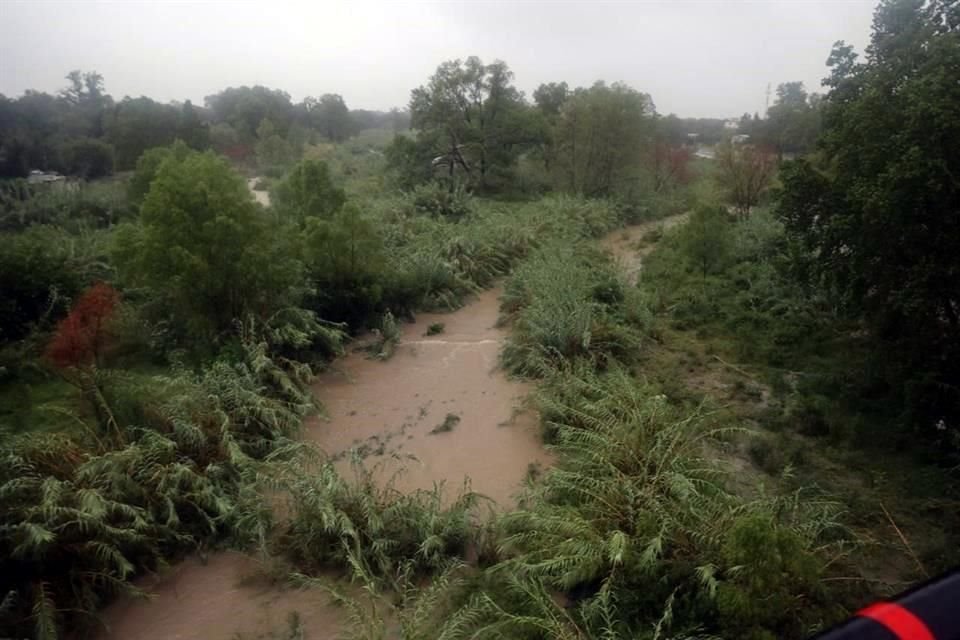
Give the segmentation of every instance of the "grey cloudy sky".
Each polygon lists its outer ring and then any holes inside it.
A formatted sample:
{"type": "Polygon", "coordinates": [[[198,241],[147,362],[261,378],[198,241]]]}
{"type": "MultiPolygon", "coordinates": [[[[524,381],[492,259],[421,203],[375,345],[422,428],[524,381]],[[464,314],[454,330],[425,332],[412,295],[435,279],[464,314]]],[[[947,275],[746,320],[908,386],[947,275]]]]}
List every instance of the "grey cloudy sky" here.
{"type": "Polygon", "coordinates": [[[651,94],[659,112],[693,116],[731,116],[763,110],[766,84],[801,79],[809,89],[818,89],[832,42],[843,39],[862,50],[868,40],[874,0],[714,2],[456,2],[434,3],[390,2],[284,2],[277,0],[241,2],[98,2],[35,0],[0,0],[0,93],[14,97],[29,88],[53,92],[64,85],[63,76],[71,69],[96,70],[104,75],[108,92],[117,97],[146,95],[162,101],[191,99],[195,102],[228,86],[260,84],[288,91],[294,99],[330,92],[342,94],[350,107],[380,109],[406,105],[411,88],[423,83],[441,61],[470,55],[505,60],[515,73],[517,85],[529,95],[540,82],[565,80],[572,86],[591,84],[594,80],[622,81],[651,94]]]}

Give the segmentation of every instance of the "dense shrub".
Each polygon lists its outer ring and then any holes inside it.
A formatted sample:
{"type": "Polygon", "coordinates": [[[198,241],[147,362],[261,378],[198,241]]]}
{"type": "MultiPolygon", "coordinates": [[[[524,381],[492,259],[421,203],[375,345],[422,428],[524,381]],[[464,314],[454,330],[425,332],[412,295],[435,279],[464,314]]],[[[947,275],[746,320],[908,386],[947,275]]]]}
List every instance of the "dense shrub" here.
{"type": "Polygon", "coordinates": [[[302,225],[309,218],[327,219],[339,211],[346,201],[346,196],[343,190],[333,183],[328,166],[323,162],[312,160],[304,160],[295,166],[284,179],[276,183],[270,192],[271,205],[282,215],[302,225]]]}
{"type": "Polygon", "coordinates": [[[217,363],[198,375],[185,372],[139,379],[109,371],[96,372],[98,400],[106,410],[91,416],[80,406],[73,416],[85,427],[75,434],[29,435],[2,440],[0,453],[0,590],[6,595],[0,617],[4,630],[17,637],[57,638],[59,629],[81,630],[90,626],[96,610],[118,593],[133,591],[130,580],[143,571],[156,569],[169,556],[230,535],[247,541],[254,532],[239,526],[240,504],[247,499],[244,481],[254,458],[263,457],[299,428],[300,421],[312,405],[307,395],[299,391],[298,382],[269,358],[258,343],[247,343],[243,362],[217,363]]]}
{"type": "Polygon", "coordinates": [[[704,277],[722,270],[729,263],[732,243],[732,223],[723,207],[701,205],[694,211],[687,222],[678,230],[679,242],[691,268],[701,272],[704,277]]]}
{"type": "Polygon", "coordinates": [[[411,197],[414,208],[419,213],[453,219],[459,219],[469,214],[472,210],[472,199],[465,185],[460,182],[434,181],[429,183],[416,186],[411,193],[411,197]]]}
{"type": "Polygon", "coordinates": [[[65,147],[63,153],[66,173],[84,179],[93,179],[111,175],[114,170],[114,151],[113,146],[100,140],[87,138],[70,141],[65,147]]]}
{"type": "Polygon", "coordinates": [[[531,490],[517,510],[502,517],[501,561],[491,569],[484,593],[451,618],[463,637],[583,637],[577,630],[590,629],[586,637],[648,637],[651,628],[668,637],[709,634],[749,638],[804,638],[809,628],[843,614],[821,584],[824,562],[842,549],[849,534],[837,522],[838,506],[795,495],[747,502],[723,489],[723,469],[709,457],[709,442],[724,435],[711,415],[699,412],[689,414],[673,408],[656,389],[642,384],[620,366],[600,375],[583,363],[556,368],[547,386],[537,394],[537,404],[555,432],[557,462],[531,490]],[[548,594],[563,593],[563,605],[548,594]],[[536,630],[552,629],[546,636],[536,630]]]}
{"type": "Polygon", "coordinates": [[[452,559],[464,557],[468,545],[475,536],[471,513],[481,497],[464,491],[451,502],[439,487],[431,491],[400,492],[390,483],[385,484],[370,470],[355,461],[353,478],[344,478],[330,462],[315,460],[307,454],[297,463],[286,465],[271,479],[270,486],[281,491],[290,506],[290,519],[281,524],[282,535],[277,541],[278,549],[292,559],[300,572],[308,573],[331,568],[347,569],[357,562],[369,573],[386,579],[403,566],[421,576],[441,568],[452,559]]]}
{"type": "Polygon", "coordinates": [[[5,181],[0,184],[0,229],[12,231],[22,230],[33,225],[56,225],[74,232],[95,228],[109,227],[130,217],[132,212],[121,183],[113,181],[100,181],[91,183],[61,182],[48,185],[29,185],[24,181],[5,181]]]}
{"type": "Polygon", "coordinates": [[[380,308],[383,292],[386,259],[381,238],[375,222],[353,205],[346,205],[328,218],[308,217],[303,233],[306,271],[313,290],[304,303],[326,320],[346,323],[354,329],[364,328],[368,319],[380,308]]]}
{"type": "MultiPolygon", "coordinates": [[[[596,252],[579,251],[566,245],[552,244],[543,247],[521,265],[507,282],[502,299],[502,312],[513,321],[512,332],[502,352],[503,364],[511,371],[523,375],[538,375],[544,363],[561,361],[583,357],[591,358],[597,366],[603,367],[611,360],[629,361],[636,357],[639,346],[637,327],[628,325],[625,314],[626,286],[614,273],[612,265],[604,263],[596,252]]],[[[631,295],[630,304],[639,303],[631,295]]]]}
{"type": "Polygon", "coordinates": [[[46,226],[36,226],[18,234],[0,234],[0,310],[0,344],[23,338],[32,329],[43,329],[61,317],[69,306],[71,298],[88,284],[107,275],[107,271],[100,259],[97,238],[90,235],[72,237],[60,229],[46,226]]]}

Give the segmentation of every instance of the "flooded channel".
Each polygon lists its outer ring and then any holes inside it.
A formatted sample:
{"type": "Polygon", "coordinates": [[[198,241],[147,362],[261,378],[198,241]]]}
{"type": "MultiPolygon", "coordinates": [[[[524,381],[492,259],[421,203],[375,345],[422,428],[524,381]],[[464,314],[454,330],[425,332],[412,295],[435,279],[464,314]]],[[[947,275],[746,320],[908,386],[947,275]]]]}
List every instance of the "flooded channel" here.
{"type": "Polygon", "coordinates": [[[403,336],[389,361],[372,360],[366,353],[355,352],[338,361],[334,369],[322,375],[314,388],[316,397],[325,405],[329,421],[313,420],[306,425],[305,436],[331,455],[341,454],[344,470],[349,464],[346,454],[353,449],[365,456],[367,464],[379,464],[383,478],[405,469],[395,483],[400,490],[431,489],[436,481],[445,483],[448,496],[453,497],[468,477],[473,491],[486,495],[502,507],[510,507],[530,467],[547,465],[550,460],[540,441],[537,416],[522,406],[532,386],[509,378],[498,368],[498,357],[507,329],[495,327],[499,311],[499,288],[485,291],[463,308],[450,314],[419,314],[416,323],[403,326],[403,336]],[[443,333],[425,336],[430,325],[443,323],[443,333]]]}
{"type": "MultiPolygon", "coordinates": [[[[536,414],[523,404],[533,385],[508,378],[498,367],[498,355],[508,330],[497,327],[500,288],[485,291],[455,313],[419,315],[415,323],[402,325],[402,337],[392,357],[385,361],[372,359],[364,352],[352,351],[316,380],[313,391],[326,408],[327,419],[311,418],[304,426],[304,437],[331,455],[339,456],[343,470],[349,468],[348,452],[357,451],[368,465],[378,465],[384,479],[403,467],[395,486],[402,490],[429,489],[442,481],[451,499],[469,478],[471,490],[487,495],[501,509],[511,507],[530,469],[549,466],[551,458],[541,445],[536,414]],[[426,335],[431,325],[442,325],[442,332],[426,335]]],[[[100,640],[264,640],[272,638],[302,637],[311,640],[332,640],[339,635],[343,614],[321,590],[283,590],[257,580],[256,561],[240,553],[216,552],[204,562],[193,556],[157,577],[141,579],[137,585],[152,595],[150,600],[123,599],[107,608],[102,615],[111,632],[100,635],[100,640]],[[301,636],[286,633],[295,614],[301,636]]],[[[601,243],[615,256],[630,279],[635,280],[648,247],[642,237],[657,226],[672,226],[684,218],[679,215],[664,221],[635,226],[610,233],[601,243]]]]}

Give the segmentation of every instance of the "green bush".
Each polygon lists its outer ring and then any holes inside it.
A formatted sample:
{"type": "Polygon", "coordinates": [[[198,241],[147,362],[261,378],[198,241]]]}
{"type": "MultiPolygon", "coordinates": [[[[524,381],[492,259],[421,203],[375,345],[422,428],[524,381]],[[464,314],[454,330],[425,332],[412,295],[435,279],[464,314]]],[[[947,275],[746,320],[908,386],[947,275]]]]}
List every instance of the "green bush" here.
{"type": "Polygon", "coordinates": [[[611,360],[629,361],[636,357],[639,347],[639,333],[626,323],[624,315],[625,287],[614,273],[612,265],[600,263],[598,254],[579,252],[565,245],[555,244],[541,248],[523,263],[507,281],[501,301],[502,312],[513,321],[512,332],[503,349],[502,360],[507,369],[520,375],[537,376],[545,364],[583,357],[591,358],[601,367],[611,360]]]}
{"type": "Polygon", "coordinates": [[[282,525],[282,534],[276,546],[294,562],[300,572],[308,574],[331,568],[348,569],[352,564],[363,568],[365,572],[385,580],[404,565],[416,575],[423,575],[445,566],[451,559],[462,558],[474,536],[471,515],[480,498],[477,494],[462,491],[454,501],[445,500],[440,486],[431,491],[400,492],[390,483],[385,484],[376,478],[373,471],[353,461],[353,479],[344,478],[330,462],[319,461],[308,455],[291,464],[283,465],[269,485],[286,495],[290,507],[289,520],[282,525]]]}
{"type": "Polygon", "coordinates": [[[342,208],[346,201],[346,196],[343,190],[334,184],[328,166],[323,162],[312,160],[304,160],[294,166],[284,178],[276,183],[270,192],[271,206],[283,216],[302,225],[310,218],[329,219],[342,208]]]}
{"type": "Polygon", "coordinates": [[[73,433],[33,434],[0,440],[0,591],[4,592],[3,628],[14,636],[53,639],[64,629],[80,632],[92,626],[96,611],[117,594],[134,591],[130,580],[177,554],[228,537],[250,542],[258,533],[239,517],[248,512],[247,502],[255,497],[245,479],[253,474],[253,460],[264,457],[298,430],[303,417],[313,406],[295,371],[282,369],[257,342],[249,342],[239,363],[217,362],[198,375],[179,370],[172,375],[139,377],[101,369],[90,382],[101,409],[95,414],[78,405],[72,413],[75,424],[83,425],[73,433]]]}
{"type": "Polygon", "coordinates": [[[347,204],[328,218],[312,217],[306,219],[303,232],[304,256],[307,277],[312,289],[304,304],[326,320],[347,323],[354,331],[366,328],[367,322],[381,307],[385,277],[386,259],[382,239],[375,221],[362,213],[355,205],[347,204]]]}
{"type": "Polygon", "coordinates": [[[0,299],[0,344],[24,338],[31,330],[44,330],[65,314],[74,295],[97,279],[106,279],[110,273],[102,261],[99,239],[94,233],[75,237],[56,227],[34,226],[18,234],[0,233],[0,289],[4,293],[0,299]]]}
{"type": "Polygon", "coordinates": [[[679,231],[679,242],[691,268],[701,271],[703,277],[720,272],[729,264],[733,241],[733,225],[729,215],[722,207],[701,206],[696,209],[679,231]]]}
{"type": "Polygon", "coordinates": [[[507,635],[521,637],[525,629],[556,625],[555,637],[567,637],[573,628],[615,630],[613,637],[641,637],[652,628],[680,637],[693,630],[723,637],[805,638],[810,626],[843,614],[821,583],[825,562],[842,549],[849,534],[837,521],[838,506],[796,495],[747,502],[724,489],[721,467],[710,455],[710,441],[725,434],[712,415],[675,408],[653,387],[647,386],[616,365],[601,375],[583,362],[557,368],[537,394],[537,407],[555,435],[557,462],[524,496],[519,509],[503,516],[502,561],[489,572],[500,580],[468,608],[475,629],[495,627],[507,635]],[[540,592],[563,592],[568,603],[562,612],[553,599],[534,596],[540,592]],[[530,598],[509,598],[501,595],[519,588],[530,598]],[[765,606],[772,598],[778,606],[765,606]]]}
{"type": "Polygon", "coordinates": [[[426,184],[418,185],[412,190],[410,197],[415,211],[427,215],[438,216],[455,220],[470,214],[473,209],[473,203],[472,198],[464,184],[459,182],[449,182],[434,181],[426,184]]]}
{"type": "Polygon", "coordinates": [[[136,207],[140,206],[148,193],[151,185],[164,161],[172,158],[176,161],[182,161],[190,152],[189,147],[181,141],[177,141],[172,145],[164,147],[157,147],[146,150],[137,160],[135,170],[128,183],[128,196],[132,205],[136,207]]]}
{"type": "Polygon", "coordinates": [[[133,211],[124,192],[122,183],[113,180],[88,183],[71,182],[32,186],[23,181],[0,181],[0,230],[19,231],[34,225],[56,225],[75,233],[92,229],[109,227],[133,216],[133,211]]]}

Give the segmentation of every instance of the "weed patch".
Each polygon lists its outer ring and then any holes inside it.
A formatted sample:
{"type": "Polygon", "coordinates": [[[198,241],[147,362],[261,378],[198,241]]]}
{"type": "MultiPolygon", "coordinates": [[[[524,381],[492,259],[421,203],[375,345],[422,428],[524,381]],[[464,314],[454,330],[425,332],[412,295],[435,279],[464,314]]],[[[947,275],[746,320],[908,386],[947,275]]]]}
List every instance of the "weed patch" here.
{"type": "Polygon", "coordinates": [[[428,433],[432,435],[449,432],[453,430],[458,425],[461,420],[461,416],[448,412],[445,418],[439,425],[437,425],[428,433]]]}

